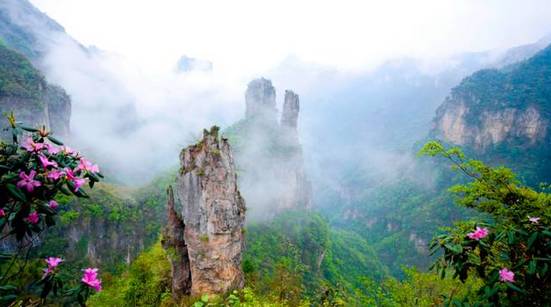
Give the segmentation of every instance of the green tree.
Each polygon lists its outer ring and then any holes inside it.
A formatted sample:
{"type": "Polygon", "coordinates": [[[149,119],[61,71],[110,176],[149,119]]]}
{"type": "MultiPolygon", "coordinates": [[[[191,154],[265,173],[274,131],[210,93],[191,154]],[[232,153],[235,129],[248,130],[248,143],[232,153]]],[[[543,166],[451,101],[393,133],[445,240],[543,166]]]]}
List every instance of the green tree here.
{"type": "MultiPolygon", "coordinates": [[[[521,184],[510,169],[503,167],[489,167],[480,161],[467,159],[458,147],[448,149],[438,142],[433,141],[426,144],[420,153],[424,155],[443,157],[451,162],[453,168],[465,174],[471,180],[467,183],[454,186],[449,190],[457,196],[458,204],[482,212],[484,218],[456,223],[455,227],[446,229],[444,233],[435,237],[431,245],[433,252],[441,250],[444,252],[434,265],[443,275],[450,269],[455,276],[464,282],[470,276],[477,276],[484,282],[478,291],[478,304],[493,306],[543,306],[551,302],[551,274],[549,268],[551,261],[551,194],[547,193],[545,188],[541,191],[536,191],[521,184]]],[[[448,300],[457,305],[464,303],[460,300],[449,296],[448,300]]]]}

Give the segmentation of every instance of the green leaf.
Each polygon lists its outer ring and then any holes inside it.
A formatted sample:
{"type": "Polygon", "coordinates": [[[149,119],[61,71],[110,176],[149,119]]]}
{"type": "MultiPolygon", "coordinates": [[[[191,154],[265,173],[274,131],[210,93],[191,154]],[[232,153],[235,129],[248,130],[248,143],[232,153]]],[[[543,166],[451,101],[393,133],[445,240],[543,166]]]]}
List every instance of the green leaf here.
{"type": "Polygon", "coordinates": [[[25,126],[19,125],[20,128],[26,131],[31,132],[38,132],[38,129],[33,128],[25,126]]]}
{"type": "Polygon", "coordinates": [[[527,272],[529,273],[527,274],[531,274],[530,275],[535,273],[536,269],[536,264],[537,264],[536,260],[532,259],[529,263],[527,272]]]}
{"type": "Polygon", "coordinates": [[[6,185],[11,194],[14,196],[18,199],[24,202],[27,202],[27,199],[24,193],[18,188],[13,184],[8,184],[6,185]]]}
{"type": "Polygon", "coordinates": [[[51,136],[46,137],[53,143],[57,145],[61,145],[59,146],[63,145],[63,143],[55,138],[51,136]]]}
{"type": "Polygon", "coordinates": [[[0,286],[0,291],[13,291],[17,289],[15,286],[11,285],[3,285],[5,286],[0,286]]]}
{"type": "Polygon", "coordinates": [[[458,244],[445,244],[444,246],[451,251],[456,254],[458,254],[462,252],[463,250],[462,246],[458,244]]]}
{"type": "Polygon", "coordinates": [[[481,260],[479,256],[473,253],[469,253],[468,256],[468,258],[469,262],[475,265],[479,265],[481,264],[481,260]]]}
{"type": "Polygon", "coordinates": [[[73,194],[71,192],[66,186],[63,185],[59,187],[60,191],[64,194],[69,196],[73,194]]]}
{"type": "Polygon", "coordinates": [[[528,249],[530,249],[531,248],[533,244],[536,240],[538,236],[538,234],[539,233],[535,232],[529,237],[528,242],[528,249]]]}
{"type": "Polygon", "coordinates": [[[514,231],[509,231],[508,234],[508,242],[510,245],[514,244],[515,240],[515,235],[514,231]]]}
{"type": "Polygon", "coordinates": [[[99,182],[100,180],[100,179],[96,174],[89,172],[87,174],[91,180],[92,181],[99,182]]]}
{"type": "Polygon", "coordinates": [[[506,284],[509,288],[519,292],[525,293],[525,291],[519,288],[518,287],[511,283],[507,282],[506,284]]]}

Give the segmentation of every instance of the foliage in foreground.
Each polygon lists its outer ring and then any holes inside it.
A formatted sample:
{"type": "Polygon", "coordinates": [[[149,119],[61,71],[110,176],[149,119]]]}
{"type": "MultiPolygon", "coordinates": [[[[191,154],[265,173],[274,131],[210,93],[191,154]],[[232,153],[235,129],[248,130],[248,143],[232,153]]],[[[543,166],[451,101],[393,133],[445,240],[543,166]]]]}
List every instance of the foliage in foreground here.
{"type": "Polygon", "coordinates": [[[8,118],[11,128],[12,143],[0,142],[0,231],[3,235],[1,239],[6,247],[0,255],[0,303],[9,304],[17,300],[15,304],[34,305],[46,303],[49,295],[57,296],[56,301],[74,300],[83,306],[92,289],[101,291],[101,285],[96,268],[86,268],[81,279],[72,289],[64,290],[64,281],[58,275],[63,259],[59,257],[46,257],[42,277],[36,278],[28,269],[30,251],[39,243],[39,235],[55,225],[58,205],[55,198],[58,193],[80,197],[88,197],[81,187],[87,182],[91,188],[102,177],[98,167],[75,151],[71,150],[56,139],[43,127],[39,129],[24,127],[16,121],[12,113],[8,118]],[[35,277],[35,281],[29,284],[21,284],[25,277],[35,277]],[[22,137],[26,138],[21,142],[22,137]]]}
{"type": "MultiPolygon", "coordinates": [[[[443,234],[436,236],[431,246],[434,251],[443,250],[443,254],[435,265],[443,275],[449,270],[454,271],[454,276],[465,282],[469,276],[475,276],[483,280],[483,286],[478,290],[477,303],[482,305],[501,306],[523,305],[528,306],[542,306],[551,302],[551,194],[544,191],[539,192],[521,185],[511,170],[504,167],[492,168],[477,160],[468,160],[458,148],[447,149],[440,143],[434,141],[426,144],[420,153],[428,155],[444,157],[452,163],[453,167],[472,179],[470,183],[453,186],[450,191],[459,196],[458,203],[463,206],[474,209],[485,214],[488,218],[484,220],[475,220],[458,223],[443,234]]],[[[466,304],[465,301],[449,298],[456,305],[466,304]]]]}

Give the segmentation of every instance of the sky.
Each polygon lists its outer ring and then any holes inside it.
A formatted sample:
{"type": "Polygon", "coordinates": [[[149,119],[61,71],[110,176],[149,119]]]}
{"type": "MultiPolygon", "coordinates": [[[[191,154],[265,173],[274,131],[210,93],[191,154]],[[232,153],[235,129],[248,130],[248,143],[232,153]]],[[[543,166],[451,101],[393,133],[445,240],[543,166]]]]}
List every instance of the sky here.
{"type": "MultiPolygon", "coordinates": [[[[48,80],[62,86],[72,98],[71,131],[79,148],[99,159],[98,163],[122,174],[136,183],[176,164],[179,150],[194,140],[201,130],[214,124],[225,128],[243,117],[244,109],[244,92],[249,81],[261,76],[271,79],[276,87],[277,103],[281,105],[285,89],[292,89],[301,96],[301,138],[305,145],[305,152],[317,148],[317,126],[307,126],[316,121],[333,128],[333,117],[319,117],[322,103],[344,108],[348,106],[337,94],[356,76],[364,76],[385,60],[406,57],[428,60],[429,70],[438,70],[447,65],[446,56],[467,52],[506,49],[518,45],[531,43],[551,32],[551,6],[548,0],[429,0],[339,1],[282,0],[272,1],[250,0],[215,1],[155,0],[28,0],[65,28],[68,34],[84,45],[94,46],[106,52],[96,52],[89,56],[71,40],[57,40],[43,61],[48,80]],[[178,60],[183,55],[213,62],[213,72],[175,72],[178,60]]],[[[356,111],[346,109],[348,115],[356,111]]]]}
{"type": "Polygon", "coordinates": [[[185,55],[212,61],[217,72],[232,75],[244,74],[249,75],[268,70],[291,56],[306,62],[333,67],[343,70],[362,70],[373,66],[387,59],[404,56],[427,58],[444,57],[453,53],[499,49],[532,42],[551,32],[551,3],[547,0],[473,0],[367,1],[281,0],[275,1],[243,0],[221,1],[206,0],[196,1],[172,0],[30,0],[33,4],[63,25],[68,33],[85,45],[94,45],[104,50],[114,52],[139,65],[145,71],[154,73],[172,69],[180,56],[185,55]]]}

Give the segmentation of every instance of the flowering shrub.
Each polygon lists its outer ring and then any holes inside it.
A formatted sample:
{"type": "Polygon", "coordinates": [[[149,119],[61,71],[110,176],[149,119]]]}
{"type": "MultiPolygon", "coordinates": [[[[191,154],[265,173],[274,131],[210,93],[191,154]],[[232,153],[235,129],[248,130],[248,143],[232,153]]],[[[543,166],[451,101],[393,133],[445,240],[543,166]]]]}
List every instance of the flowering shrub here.
{"type": "MultiPolygon", "coordinates": [[[[55,224],[58,205],[55,198],[58,193],[80,197],[89,197],[82,188],[87,182],[91,188],[103,177],[97,166],[53,137],[44,127],[38,129],[25,127],[16,122],[13,114],[8,117],[12,132],[12,143],[0,142],[0,227],[3,240],[12,240],[17,249],[15,254],[0,254],[0,262],[12,261],[0,274],[0,302],[9,303],[17,298],[16,288],[8,284],[26,267],[21,265],[19,271],[11,272],[15,261],[26,262],[31,248],[35,246],[38,235],[55,224]]],[[[101,282],[98,278],[96,269],[85,269],[80,285],[61,294],[63,284],[57,276],[58,269],[63,260],[57,257],[47,257],[43,278],[34,285],[42,286],[41,299],[45,300],[51,291],[55,295],[62,294],[75,297],[82,306],[89,295],[89,289],[101,290],[101,282]]]]}
{"type": "MultiPolygon", "coordinates": [[[[451,268],[455,276],[464,282],[470,274],[479,277],[485,283],[478,292],[479,305],[495,305],[542,306],[551,301],[551,194],[544,191],[538,192],[520,185],[511,171],[503,167],[493,168],[475,160],[467,160],[462,152],[457,148],[446,149],[443,145],[437,142],[428,142],[420,153],[432,156],[441,156],[451,161],[453,167],[468,176],[472,181],[466,184],[454,186],[450,190],[457,195],[459,204],[479,211],[488,218],[483,221],[469,221],[456,224],[456,228],[448,228],[445,234],[434,237],[431,248],[434,252],[442,250],[443,254],[434,265],[443,275],[451,268]]],[[[460,306],[466,303],[453,299],[454,304],[460,306]]]]}

